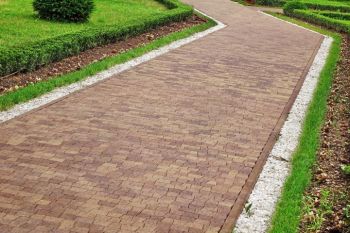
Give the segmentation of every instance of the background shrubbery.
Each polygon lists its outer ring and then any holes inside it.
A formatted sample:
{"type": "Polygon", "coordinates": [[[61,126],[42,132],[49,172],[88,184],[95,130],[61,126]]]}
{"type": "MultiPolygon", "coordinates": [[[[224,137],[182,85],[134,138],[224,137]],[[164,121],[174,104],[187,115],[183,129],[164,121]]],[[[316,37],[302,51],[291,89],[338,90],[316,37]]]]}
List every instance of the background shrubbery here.
{"type": "Polygon", "coordinates": [[[303,3],[298,1],[289,1],[291,2],[287,2],[284,6],[283,10],[284,14],[288,15],[292,14],[294,10],[299,9],[307,10],[307,6],[303,3]]]}
{"type": "Polygon", "coordinates": [[[284,3],[284,1],[278,0],[256,0],[256,4],[267,6],[282,6],[284,3]]]}
{"type": "Polygon", "coordinates": [[[34,0],[33,4],[34,10],[38,12],[39,16],[46,19],[59,21],[72,22],[82,22],[87,21],[94,7],[93,0],[34,0]]]}
{"type": "Polygon", "coordinates": [[[350,5],[338,5],[338,2],[332,2],[328,3],[323,1],[316,2],[318,1],[290,1],[285,4],[283,10],[286,15],[302,19],[308,22],[317,24],[338,31],[348,33],[350,34],[350,12],[350,5]]]}

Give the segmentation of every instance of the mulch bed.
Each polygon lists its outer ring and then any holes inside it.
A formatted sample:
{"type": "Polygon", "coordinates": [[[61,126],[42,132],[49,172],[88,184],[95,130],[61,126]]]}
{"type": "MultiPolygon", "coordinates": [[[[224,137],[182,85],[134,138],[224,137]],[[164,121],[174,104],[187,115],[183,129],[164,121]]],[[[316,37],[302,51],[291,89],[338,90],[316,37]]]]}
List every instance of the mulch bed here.
{"type": "Polygon", "coordinates": [[[150,31],[128,39],[92,49],[83,52],[78,55],[70,57],[40,68],[32,72],[24,72],[4,77],[0,77],[0,95],[34,83],[50,79],[57,76],[78,70],[85,66],[103,59],[107,57],[113,56],[126,51],[146,44],[159,38],[167,35],[171,33],[180,31],[187,28],[200,24],[205,23],[207,19],[203,19],[196,15],[194,15],[181,22],[174,22],[164,26],[159,27],[150,31]]]}
{"type": "Polygon", "coordinates": [[[331,91],[328,101],[328,105],[326,119],[322,130],[320,146],[317,156],[317,166],[315,167],[314,174],[310,188],[306,192],[305,196],[311,197],[313,201],[313,206],[312,211],[304,214],[300,227],[300,232],[305,232],[350,233],[350,219],[344,213],[344,208],[350,204],[350,177],[345,175],[341,169],[341,165],[346,164],[350,164],[350,70],[350,37],[346,34],[343,39],[341,55],[341,59],[338,64],[331,91]],[[332,211],[324,216],[324,221],[320,230],[310,230],[311,223],[320,207],[320,202],[322,190],[326,190],[330,192],[330,200],[332,211]]]}

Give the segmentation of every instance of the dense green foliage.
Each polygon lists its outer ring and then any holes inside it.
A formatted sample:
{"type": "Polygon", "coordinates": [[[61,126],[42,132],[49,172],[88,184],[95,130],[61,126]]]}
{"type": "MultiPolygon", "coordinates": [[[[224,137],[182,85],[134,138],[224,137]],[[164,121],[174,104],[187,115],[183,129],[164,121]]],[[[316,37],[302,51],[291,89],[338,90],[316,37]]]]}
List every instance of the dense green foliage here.
{"type": "Polygon", "coordinates": [[[288,2],[284,5],[283,10],[286,15],[288,15],[292,13],[293,13],[294,10],[298,9],[302,9],[306,10],[307,8],[305,4],[301,2],[297,1],[290,1],[288,2]]]}
{"type": "Polygon", "coordinates": [[[340,17],[341,13],[328,13],[328,15],[324,15],[323,13],[319,11],[305,10],[294,10],[293,12],[288,15],[313,23],[332,29],[336,30],[340,32],[345,32],[350,33],[350,21],[346,20],[338,19],[340,17]],[[336,16],[337,15],[336,19],[334,16],[336,16]]]}
{"type": "Polygon", "coordinates": [[[348,2],[334,1],[316,0],[302,0],[307,6],[308,8],[316,10],[328,10],[333,11],[350,12],[350,1],[348,2]]]}
{"type": "Polygon", "coordinates": [[[61,21],[70,22],[83,22],[87,20],[92,12],[94,5],[93,0],[34,0],[33,5],[35,11],[37,11],[40,17],[45,19],[61,21]]]}
{"type": "Polygon", "coordinates": [[[350,12],[350,6],[341,6],[329,4],[329,5],[321,1],[318,3],[311,0],[309,2],[305,1],[288,1],[284,6],[283,10],[286,15],[298,18],[313,23],[333,29],[342,32],[350,32],[350,13],[346,13],[348,11],[350,12]],[[331,11],[335,9],[337,11],[331,11]]]}
{"type": "Polygon", "coordinates": [[[123,63],[134,58],[142,55],[150,51],[161,47],[172,42],[189,36],[193,34],[207,29],[217,24],[209,18],[207,23],[202,24],[185,29],[179,32],[172,33],[164,37],[162,37],[150,43],[115,56],[106,58],[100,61],[91,64],[77,71],[53,78],[49,80],[36,83],[9,93],[0,96],[0,111],[8,109],[16,104],[25,102],[29,100],[49,92],[58,87],[64,86],[84,79],[87,77],[107,69],[117,64],[123,63]]]}
{"type": "Polygon", "coordinates": [[[316,160],[316,153],[319,146],[320,131],[324,122],[327,106],[327,100],[332,82],[333,75],[336,69],[337,62],[340,56],[341,37],[337,34],[316,27],[309,24],[280,15],[273,14],[280,18],[329,36],[333,36],[334,40],[325,64],[319,77],[319,81],[308,109],[297,149],[294,153],[292,163],[290,174],[284,185],[282,194],[276,209],[269,232],[272,233],[282,233],[280,232],[291,233],[298,232],[298,228],[302,209],[302,203],[303,193],[311,181],[312,173],[312,169],[316,160]]]}
{"type": "MultiPolygon", "coordinates": [[[[135,14],[131,14],[134,6],[133,4],[126,4],[124,7],[126,14],[123,18],[132,18],[132,20],[126,20],[120,21],[114,24],[112,23],[96,23],[92,25],[80,27],[80,30],[69,30],[56,35],[53,33],[48,37],[26,43],[18,43],[13,46],[3,46],[3,43],[0,44],[0,76],[23,70],[32,70],[40,66],[54,62],[88,49],[109,43],[144,32],[152,28],[174,21],[180,21],[194,13],[192,7],[181,3],[177,0],[158,0],[158,2],[166,5],[168,9],[149,13],[140,18],[135,14]]],[[[61,25],[66,26],[65,24],[57,24],[50,21],[48,26],[43,22],[32,19],[30,20],[49,27],[55,27],[58,32],[61,25]]],[[[103,3],[103,6],[109,2],[109,8],[113,8],[113,3],[106,0],[95,0],[96,2],[96,8],[100,6],[97,3],[103,3]]],[[[44,34],[47,32],[40,27],[39,31],[44,34]]],[[[16,33],[11,27],[11,33],[16,33]]],[[[7,33],[8,27],[3,29],[7,33]]],[[[134,3],[139,4],[143,0],[134,3]]],[[[37,31],[39,37],[41,33],[37,31]]],[[[4,44],[11,43],[6,41],[4,44]]],[[[4,14],[2,17],[7,17],[4,14]]],[[[130,3],[134,1],[129,0],[130,3]]]]}
{"type": "Polygon", "coordinates": [[[256,4],[260,5],[269,6],[279,6],[281,5],[281,1],[279,0],[256,0],[256,4]]]}

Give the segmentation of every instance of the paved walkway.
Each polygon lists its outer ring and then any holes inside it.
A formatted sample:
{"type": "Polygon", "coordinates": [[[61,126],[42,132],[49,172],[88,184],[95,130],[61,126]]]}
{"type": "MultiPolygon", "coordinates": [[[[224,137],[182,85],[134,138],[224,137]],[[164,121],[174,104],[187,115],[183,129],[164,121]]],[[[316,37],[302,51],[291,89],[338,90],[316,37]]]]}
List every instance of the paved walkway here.
{"type": "Polygon", "coordinates": [[[55,103],[0,125],[0,231],[8,233],[17,232],[109,232],[113,233],[126,232],[229,232],[252,187],[281,124],[298,88],[320,42],[321,36],[238,5],[228,0],[191,0],[193,5],[229,26],[224,29],[141,65],[92,87],[71,95],[55,103]]]}

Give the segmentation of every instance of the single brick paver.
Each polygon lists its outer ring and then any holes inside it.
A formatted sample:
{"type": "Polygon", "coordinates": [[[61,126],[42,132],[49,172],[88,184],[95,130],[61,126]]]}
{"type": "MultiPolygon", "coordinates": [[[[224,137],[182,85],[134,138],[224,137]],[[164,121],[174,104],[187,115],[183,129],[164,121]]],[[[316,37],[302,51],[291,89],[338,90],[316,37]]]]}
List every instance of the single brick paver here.
{"type": "Polygon", "coordinates": [[[228,0],[192,0],[192,4],[201,10],[228,25],[224,29],[159,57],[54,103],[0,125],[0,231],[8,233],[19,232],[112,232],[229,232],[253,185],[276,133],[292,101],[321,40],[321,36],[238,5],[228,0]]]}

